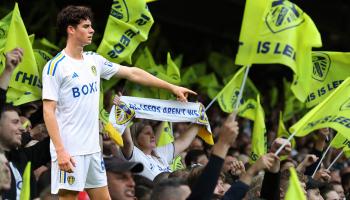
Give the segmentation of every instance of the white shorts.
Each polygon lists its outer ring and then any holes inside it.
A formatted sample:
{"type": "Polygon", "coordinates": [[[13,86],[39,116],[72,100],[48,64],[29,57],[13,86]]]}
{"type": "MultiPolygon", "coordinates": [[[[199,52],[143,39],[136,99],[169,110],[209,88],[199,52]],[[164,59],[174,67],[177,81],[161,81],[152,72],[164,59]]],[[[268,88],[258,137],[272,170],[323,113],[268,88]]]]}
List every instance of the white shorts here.
{"type": "Polygon", "coordinates": [[[70,173],[66,172],[60,170],[58,164],[57,159],[54,161],[52,161],[51,172],[51,194],[57,194],[60,189],[75,191],[82,191],[86,188],[96,188],[100,187],[107,186],[107,181],[105,167],[101,152],[92,154],[73,156],[75,160],[76,164],[74,172],[70,173]]]}

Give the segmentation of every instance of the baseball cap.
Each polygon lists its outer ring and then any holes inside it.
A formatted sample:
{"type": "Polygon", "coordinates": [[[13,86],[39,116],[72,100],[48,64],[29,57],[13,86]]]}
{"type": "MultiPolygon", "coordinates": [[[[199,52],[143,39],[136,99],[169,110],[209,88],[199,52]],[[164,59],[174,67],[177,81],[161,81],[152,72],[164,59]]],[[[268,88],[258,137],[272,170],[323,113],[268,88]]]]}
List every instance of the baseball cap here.
{"type": "Polygon", "coordinates": [[[118,173],[125,172],[129,171],[133,173],[139,173],[143,171],[144,167],[142,163],[140,162],[126,161],[116,157],[112,157],[108,158],[104,158],[105,165],[106,171],[114,172],[118,173]]]}

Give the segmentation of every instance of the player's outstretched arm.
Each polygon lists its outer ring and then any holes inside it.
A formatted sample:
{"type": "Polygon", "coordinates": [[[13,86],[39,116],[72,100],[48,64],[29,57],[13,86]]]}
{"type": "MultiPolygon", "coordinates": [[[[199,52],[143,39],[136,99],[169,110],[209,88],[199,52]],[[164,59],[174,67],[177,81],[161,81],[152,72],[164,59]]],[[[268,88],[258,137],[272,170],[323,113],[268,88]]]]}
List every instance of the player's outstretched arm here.
{"type": "Polygon", "coordinates": [[[117,74],[115,75],[118,77],[124,78],[133,82],[141,84],[147,86],[155,87],[168,90],[169,91],[176,95],[178,100],[186,102],[189,94],[193,94],[195,95],[197,94],[193,91],[189,89],[183,87],[177,86],[162,80],[139,68],[135,67],[131,67],[121,66],[117,74]]]}

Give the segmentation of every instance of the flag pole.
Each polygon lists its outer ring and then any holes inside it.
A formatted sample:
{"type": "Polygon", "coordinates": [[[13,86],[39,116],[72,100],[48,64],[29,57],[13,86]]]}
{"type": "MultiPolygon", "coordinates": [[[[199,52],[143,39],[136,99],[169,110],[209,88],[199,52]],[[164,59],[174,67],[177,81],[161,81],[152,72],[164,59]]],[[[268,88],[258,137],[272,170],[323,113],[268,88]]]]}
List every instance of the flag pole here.
{"type": "Polygon", "coordinates": [[[251,64],[249,64],[249,66],[248,64],[243,78],[241,86],[236,102],[235,107],[233,113],[234,118],[235,120],[238,110],[239,106],[243,93],[243,92],[247,78],[251,64]]]}
{"type": "Polygon", "coordinates": [[[287,141],[285,141],[285,143],[281,144],[283,145],[279,147],[279,148],[275,153],[276,157],[288,143],[294,136],[297,132],[296,131],[294,132],[288,137],[287,141]]]}
{"type": "Polygon", "coordinates": [[[339,158],[344,152],[344,150],[342,150],[332,162],[327,169],[328,170],[332,167],[339,158]]]}
{"type": "Polygon", "coordinates": [[[317,166],[312,175],[312,178],[314,178],[314,174],[315,175],[323,160],[325,156],[329,150],[331,146],[332,145],[328,145],[328,146],[325,152],[323,153],[321,158],[317,166]]]}
{"type": "Polygon", "coordinates": [[[205,109],[205,112],[208,110],[217,99],[217,97],[216,95],[214,99],[212,99],[212,100],[207,106],[205,109]]]}

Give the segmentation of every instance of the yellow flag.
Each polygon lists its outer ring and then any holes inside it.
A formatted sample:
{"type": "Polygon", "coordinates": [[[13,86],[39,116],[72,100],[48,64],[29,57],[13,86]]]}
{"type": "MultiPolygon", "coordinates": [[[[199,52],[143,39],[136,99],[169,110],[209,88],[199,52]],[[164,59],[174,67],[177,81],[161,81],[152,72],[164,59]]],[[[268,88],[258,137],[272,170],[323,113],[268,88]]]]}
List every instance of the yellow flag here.
{"type": "Polygon", "coordinates": [[[330,144],[331,146],[332,147],[338,149],[343,149],[345,151],[350,151],[350,140],[349,140],[342,135],[343,134],[338,133],[333,139],[330,144]]]}
{"type": "Polygon", "coordinates": [[[237,65],[235,65],[234,60],[230,57],[217,52],[210,52],[209,56],[208,57],[208,62],[207,60],[208,65],[211,69],[211,71],[213,71],[217,74],[219,78],[226,78],[228,74],[229,75],[233,74],[241,67],[237,65]]]}
{"type": "Polygon", "coordinates": [[[9,13],[4,17],[0,20],[0,49],[3,49],[6,43],[6,39],[8,34],[8,32],[12,17],[12,11],[9,13]]]}
{"type": "Polygon", "coordinates": [[[349,69],[350,61],[350,52],[329,52],[313,51],[312,54],[312,66],[309,67],[313,69],[312,70],[311,82],[309,84],[311,87],[306,100],[306,106],[309,107],[315,106],[323,100],[341,84],[343,80],[350,76],[350,67],[349,69]]]}
{"type": "Polygon", "coordinates": [[[196,80],[199,85],[201,90],[206,90],[207,95],[212,99],[219,93],[221,88],[222,88],[219,83],[215,74],[214,73],[210,73],[210,74],[202,76],[196,80]]]}
{"type": "Polygon", "coordinates": [[[306,115],[290,128],[290,132],[292,133],[296,132],[296,136],[304,136],[312,131],[317,129],[329,127],[335,129],[338,133],[343,134],[344,138],[350,139],[350,135],[348,134],[350,130],[350,78],[347,78],[341,85],[324,100],[319,104],[307,113],[306,115]]]}
{"type": "Polygon", "coordinates": [[[252,135],[251,153],[250,158],[250,163],[253,163],[263,155],[266,154],[267,150],[266,132],[265,121],[265,116],[264,111],[260,103],[260,98],[258,94],[257,99],[257,108],[256,106],[254,125],[252,135]]]}
{"type": "Polygon", "coordinates": [[[104,130],[112,140],[113,141],[118,145],[122,147],[123,147],[124,143],[123,145],[123,140],[121,135],[113,126],[109,121],[104,127],[104,130]]]}
{"type": "Polygon", "coordinates": [[[285,79],[283,79],[284,91],[284,97],[285,101],[284,104],[283,117],[285,120],[289,120],[292,118],[297,114],[302,114],[305,110],[305,105],[304,103],[299,101],[293,94],[292,90],[291,89],[291,83],[289,82],[285,79]]]}
{"type": "Polygon", "coordinates": [[[171,127],[169,122],[162,122],[162,130],[159,137],[157,142],[157,146],[164,146],[168,144],[173,142],[174,140],[172,129],[172,127],[171,127]]]}
{"type": "Polygon", "coordinates": [[[198,78],[198,77],[195,70],[193,68],[189,67],[183,72],[182,79],[182,81],[181,82],[183,86],[187,86],[188,87],[194,83],[195,83],[198,78]]]}
{"type": "Polygon", "coordinates": [[[239,41],[240,45],[236,57],[236,64],[241,65],[249,65],[253,63],[265,64],[270,63],[278,63],[283,64],[291,68],[295,74],[294,84],[292,86],[293,91],[299,100],[303,101],[306,99],[309,80],[313,69],[304,66],[311,66],[311,47],[320,47],[322,44],[320,35],[316,27],[310,17],[305,13],[296,5],[286,0],[247,0],[245,8],[239,41]]]}
{"type": "Polygon", "coordinates": [[[344,155],[347,156],[345,157],[349,159],[350,157],[350,150],[346,151],[344,151],[344,155]]]}
{"type": "Polygon", "coordinates": [[[246,101],[239,107],[238,114],[241,117],[246,118],[250,120],[254,121],[256,116],[257,103],[255,99],[249,99],[246,101]]]}
{"type": "MultiPolygon", "coordinates": [[[[25,27],[23,22],[19,10],[17,2],[13,11],[11,22],[5,47],[4,52],[8,52],[17,47],[21,47],[24,51],[24,55],[21,63],[17,66],[12,75],[9,83],[9,87],[8,92],[11,92],[11,90],[22,91],[21,95],[22,94],[27,93],[33,94],[34,96],[41,97],[41,89],[42,85],[41,81],[41,77],[39,74],[32,47],[25,27]]],[[[17,99],[12,99],[11,96],[7,96],[7,101],[11,102],[17,99]]]]}
{"type": "MultiPolygon", "coordinates": [[[[238,70],[229,83],[225,85],[225,87],[221,90],[217,96],[218,102],[220,107],[222,111],[229,113],[233,113],[235,105],[238,97],[241,85],[243,80],[244,72],[246,69],[246,67],[243,67],[239,70],[238,70]]],[[[241,105],[244,102],[240,102],[241,105]]]]}
{"type": "Polygon", "coordinates": [[[25,168],[22,179],[23,179],[21,192],[20,195],[20,200],[29,200],[30,198],[30,193],[31,189],[30,184],[31,168],[31,162],[28,162],[25,168]]]}
{"type": "Polygon", "coordinates": [[[290,172],[289,185],[285,196],[285,200],[306,200],[305,194],[302,187],[301,186],[300,182],[299,182],[296,170],[292,167],[288,169],[290,170],[290,172]]]}
{"type": "MultiPolygon", "coordinates": [[[[279,122],[277,134],[277,137],[280,137],[289,138],[290,134],[285,127],[283,120],[283,117],[282,112],[280,112],[279,117],[279,122]]],[[[292,148],[295,148],[296,143],[294,138],[291,139],[291,144],[292,148]]]]}
{"type": "Polygon", "coordinates": [[[41,40],[40,38],[40,44],[42,44],[44,46],[57,51],[60,51],[60,48],[51,42],[47,39],[46,38],[42,38],[41,40]]]}
{"type": "Polygon", "coordinates": [[[131,57],[140,42],[147,40],[149,31],[154,21],[152,16],[150,12],[147,7],[145,0],[133,0],[131,1],[113,1],[110,14],[107,23],[104,35],[100,45],[97,50],[98,53],[105,57],[109,60],[116,63],[120,63],[125,61],[131,64],[131,57]]]}
{"type": "MultiPolygon", "coordinates": [[[[229,113],[233,113],[234,109],[238,96],[241,86],[246,68],[245,66],[244,66],[237,71],[233,77],[224,87],[218,94],[217,96],[218,102],[222,111],[229,113]]],[[[242,97],[246,97],[241,99],[240,104],[240,105],[244,103],[245,99],[252,98],[250,97],[256,98],[256,96],[259,92],[258,91],[248,77],[247,80],[242,97]]]]}
{"type": "Polygon", "coordinates": [[[177,156],[173,159],[172,165],[171,163],[170,167],[172,171],[174,171],[182,169],[186,168],[185,167],[182,162],[182,158],[181,155],[179,155],[177,156]]]}

